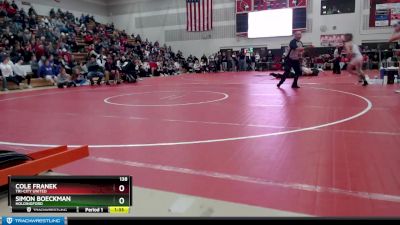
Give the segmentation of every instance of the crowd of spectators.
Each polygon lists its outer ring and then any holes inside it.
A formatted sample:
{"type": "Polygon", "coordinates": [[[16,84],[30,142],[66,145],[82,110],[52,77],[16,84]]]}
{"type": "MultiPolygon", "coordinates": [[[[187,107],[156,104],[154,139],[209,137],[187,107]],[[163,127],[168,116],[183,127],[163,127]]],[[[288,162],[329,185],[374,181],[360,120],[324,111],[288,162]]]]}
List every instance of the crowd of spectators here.
{"type": "MultiPolygon", "coordinates": [[[[143,77],[175,75],[184,72],[195,73],[263,70],[280,69],[282,56],[275,56],[269,51],[263,57],[257,52],[251,52],[244,50],[237,52],[228,52],[222,51],[208,56],[204,55],[199,58],[189,55],[186,59],[181,51],[173,52],[170,46],[162,45],[157,41],[152,42],[137,35],[129,35],[124,31],[116,30],[113,24],[98,24],[92,16],[82,14],[79,18],[67,11],[51,9],[49,16],[39,16],[32,6],[26,11],[16,5],[14,1],[0,0],[0,68],[3,90],[7,90],[7,82],[12,82],[24,89],[26,82],[27,88],[31,88],[31,78],[41,78],[61,88],[84,85],[100,85],[104,83],[108,85],[126,82],[131,83],[136,82],[143,77]],[[85,56],[77,60],[74,55],[79,52],[85,56]],[[29,65],[29,69],[26,69],[25,65],[29,65]]],[[[334,55],[327,54],[316,57],[305,57],[304,67],[329,69],[334,55]]]]}
{"type": "Polygon", "coordinates": [[[7,82],[12,82],[24,88],[23,80],[27,80],[28,88],[31,88],[30,83],[31,77],[46,79],[49,82],[60,87],[70,87],[88,84],[92,85],[104,83],[111,86],[111,79],[116,85],[125,82],[135,82],[143,77],[174,75],[180,73],[184,66],[193,68],[196,72],[198,63],[195,58],[188,63],[183,57],[181,52],[174,53],[170,47],[160,45],[158,41],[153,43],[147,40],[143,40],[139,35],[129,35],[125,32],[115,29],[113,24],[98,24],[93,17],[88,15],[82,15],[78,18],[68,11],[56,10],[52,9],[48,16],[39,16],[32,6],[27,12],[22,8],[18,8],[14,1],[10,2],[6,0],[0,2],[0,63],[1,78],[3,85],[3,90],[7,90],[7,82]],[[74,56],[78,52],[83,52],[84,58],[77,61],[74,56]],[[82,40],[85,44],[81,47],[78,40],[82,40]],[[22,65],[30,65],[27,71],[22,65]]]}
{"type": "Polygon", "coordinates": [[[24,80],[27,80],[28,88],[31,88],[30,81],[32,77],[44,79],[51,83],[60,87],[70,87],[88,84],[93,85],[101,85],[103,81],[107,85],[111,85],[111,79],[116,85],[125,82],[135,82],[143,77],[154,76],[166,76],[179,74],[183,71],[197,73],[224,71],[238,71],[255,70],[261,60],[258,54],[243,52],[231,55],[219,52],[208,56],[204,55],[200,58],[191,55],[185,59],[181,51],[173,52],[171,46],[162,45],[157,41],[153,43],[148,40],[144,40],[138,35],[129,35],[125,32],[115,29],[113,24],[98,24],[92,16],[86,15],[76,18],[71,12],[51,9],[49,16],[39,16],[32,6],[27,12],[22,8],[18,8],[14,1],[10,2],[3,0],[0,5],[0,18],[2,31],[0,35],[0,66],[3,83],[3,90],[7,90],[7,82],[12,82],[24,88],[24,80]],[[73,53],[83,52],[84,58],[76,61],[73,53]],[[31,69],[24,70],[23,65],[29,65],[31,69]],[[80,46],[78,40],[84,41],[84,46],[80,46]]]}

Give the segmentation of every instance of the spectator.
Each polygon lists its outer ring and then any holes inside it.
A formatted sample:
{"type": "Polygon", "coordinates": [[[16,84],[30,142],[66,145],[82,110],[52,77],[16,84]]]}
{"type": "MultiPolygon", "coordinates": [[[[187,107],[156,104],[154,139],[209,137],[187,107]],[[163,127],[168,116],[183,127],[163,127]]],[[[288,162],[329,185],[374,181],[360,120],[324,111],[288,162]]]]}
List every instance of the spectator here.
{"type": "Polygon", "coordinates": [[[76,85],[73,81],[72,83],[71,77],[70,75],[66,73],[66,69],[63,66],[60,71],[60,74],[58,74],[57,79],[57,84],[58,88],[70,87],[75,86],[76,88],[76,85]]]}
{"type": "Polygon", "coordinates": [[[22,89],[20,81],[17,77],[14,76],[13,71],[13,65],[8,56],[5,56],[3,59],[1,64],[0,65],[0,69],[2,76],[3,91],[8,91],[8,81],[10,81],[14,83],[20,87],[22,89]]]}
{"type": "Polygon", "coordinates": [[[168,67],[168,74],[171,75],[176,75],[176,72],[174,64],[172,60],[170,62],[169,60],[168,67]]]}
{"type": "Polygon", "coordinates": [[[179,62],[177,61],[175,61],[174,65],[176,73],[179,74],[181,69],[181,66],[179,62]]]}
{"type": "Polygon", "coordinates": [[[101,85],[101,82],[104,76],[103,72],[102,72],[101,68],[96,61],[96,56],[92,55],[90,58],[90,60],[87,64],[86,66],[88,70],[88,76],[87,76],[90,81],[90,82],[93,87],[94,83],[93,78],[96,77],[98,78],[97,83],[99,85],[101,85]]]}
{"type": "Polygon", "coordinates": [[[194,64],[193,68],[196,73],[201,73],[201,66],[198,60],[196,60],[194,64]]]}
{"type": "Polygon", "coordinates": [[[46,60],[44,64],[44,65],[41,66],[39,70],[39,76],[44,79],[45,79],[50,82],[54,85],[56,83],[55,80],[56,75],[55,74],[52,66],[51,65],[49,60],[46,60]]]}
{"type": "Polygon", "coordinates": [[[228,65],[228,59],[225,52],[223,53],[222,54],[222,71],[225,72],[227,71],[228,65]]]}
{"type": "Polygon", "coordinates": [[[341,69],[340,65],[341,59],[341,48],[337,47],[336,47],[334,52],[333,67],[333,74],[341,74],[341,69]]]}
{"type": "Polygon", "coordinates": [[[251,70],[255,71],[256,65],[256,57],[254,53],[251,53],[250,59],[251,69],[251,70]]]}
{"type": "Polygon", "coordinates": [[[245,71],[246,69],[246,56],[244,52],[242,50],[239,55],[239,71],[245,71]]]}
{"type": "Polygon", "coordinates": [[[122,69],[125,74],[125,81],[127,81],[129,83],[135,83],[137,80],[138,79],[137,74],[135,70],[135,64],[131,61],[133,60],[126,59],[124,56],[122,59],[121,65],[122,63],[122,69]]]}
{"type": "Polygon", "coordinates": [[[30,62],[28,63],[30,64],[33,75],[33,76],[38,77],[39,73],[38,75],[39,69],[39,65],[35,55],[34,54],[31,58],[30,62]]]}
{"type": "Polygon", "coordinates": [[[208,66],[206,61],[208,60],[203,58],[202,57],[200,64],[202,73],[203,72],[204,73],[208,72],[208,67],[206,66],[208,66]]]}
{"type": "Polygon", "coordinates": [[[31,76],[29,73],[28,75],[25,69],[24,70],[22,63],[23,65],[24,60],[23,58],[19,58],[13,68],[13,71],[16,77],[20,82],[26,79],[27,81],[28,88],[30,89],[32,88],[31,83],[31,76]]]}
{"type": "Polygon", "coordinates": [[[114,76],[114,81],[116,84],[120,84],[121,82],[120,74],[116,64],[110,56],[107,60],[107,61],[105,64],[105,79],[106,85],[110,85],[109,80],[110,80],[110,76],[114,76]]]}
{"type": "Polygon", "coordinates": [[[71,81],[76,85],[82,86],[83,85],[86,83],[86,80],[84,76],[84,72],[82,70],[81,66],[77,65],[79,66],[75,66],[72,70],[71,81]]]}

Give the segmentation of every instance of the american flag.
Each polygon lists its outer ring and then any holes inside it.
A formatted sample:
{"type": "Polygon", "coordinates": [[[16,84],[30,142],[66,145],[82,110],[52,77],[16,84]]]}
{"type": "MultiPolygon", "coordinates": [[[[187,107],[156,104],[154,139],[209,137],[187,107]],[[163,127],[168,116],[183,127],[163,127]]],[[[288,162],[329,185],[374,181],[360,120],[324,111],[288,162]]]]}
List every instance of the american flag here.
{"type": "Polygon", "coordinates": [[[213,13],[212,8],[213,0],[186,0],[187,18],[187,31],[191,32],[204,31],[208,31],[212,29],[213,23],[213,13]]]}

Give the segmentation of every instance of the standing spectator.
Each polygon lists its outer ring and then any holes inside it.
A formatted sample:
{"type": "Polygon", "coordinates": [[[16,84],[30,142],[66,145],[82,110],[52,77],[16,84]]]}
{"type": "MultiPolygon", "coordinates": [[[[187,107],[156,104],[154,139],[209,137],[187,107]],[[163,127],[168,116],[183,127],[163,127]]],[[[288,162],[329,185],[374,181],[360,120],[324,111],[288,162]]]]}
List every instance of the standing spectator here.
{"type": "Polygon", "coordinates": [[[340,61],[341,63],[341,48],[337,47],[336,47],[334,52],[333,67],[333,74],[341,74],[340,61]]]}
{"type": "Polygon", "coordinates": [[[234,72],[237,72],[238,70],[238,63],[239,63],[236,53],[233,53],[232,56],[232,67],[234,72]]]}
{"type": "Polygon", "coordinates": [[[202,58],[200,64],[202,73],[203,72],[204,73],[208,72],[208,66],[206,61],[207,59],[202,58]]]}
{"type": "Polygon", "coordinates": [[[224,72],[226,72],[228,67],[228,59],[225,52],[223,53],[222,54],[222,66],[221,70],[224,72]]]}
{"type": "Polygon", "coordinates": [[[252,53],[250,57],[251,68],[254,72],[255,71],[256,65],[256,57],[254,53],[252,53]]]}
{"type": "Polygon", "coordinates": [[[244,52],[242,50],[239,55],[239,71],[245,71],[246,69],[246,56],[244,52]]]}

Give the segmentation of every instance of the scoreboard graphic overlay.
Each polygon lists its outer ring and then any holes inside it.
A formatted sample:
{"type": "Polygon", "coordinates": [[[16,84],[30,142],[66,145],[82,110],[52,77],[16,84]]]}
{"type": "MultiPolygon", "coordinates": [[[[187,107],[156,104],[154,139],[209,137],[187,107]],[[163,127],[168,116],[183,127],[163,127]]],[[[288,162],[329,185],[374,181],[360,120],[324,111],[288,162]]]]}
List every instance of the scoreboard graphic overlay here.
{"type": "Polygon", "coordinates": [[[8,203],[13,213],[129,213],[132,202],[132,176],[115,176],[111,177],[105,176],[76,177],[64,176],[39,176],[33,177],[9,176],[9,199],[8,203]]]}
{"type": "Polygon", "coordinates": [[[248,13],[258,11],[279,9],[288,8],[293,8],[293,30],[307,30],[307,0],[236,0],[236,32],[237,36],[247,37],[248,29],[248,13]]]}

